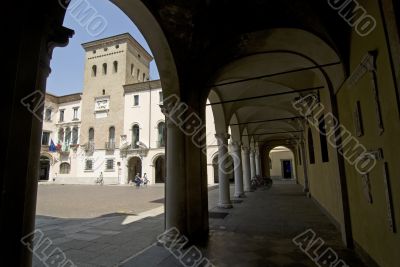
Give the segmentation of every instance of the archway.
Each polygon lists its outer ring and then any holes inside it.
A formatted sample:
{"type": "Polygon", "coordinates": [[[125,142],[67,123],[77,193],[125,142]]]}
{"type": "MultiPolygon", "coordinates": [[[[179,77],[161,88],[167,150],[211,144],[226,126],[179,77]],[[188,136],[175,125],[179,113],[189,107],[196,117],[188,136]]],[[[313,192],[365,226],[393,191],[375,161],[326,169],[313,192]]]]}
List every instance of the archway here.
{"type": "Polygon", "coordinates": [[[41,156],[40,159],[40,167],[39,180],[42,181],[47,181],[49,180],[50,166],[50,160],[49,158],[45,156],[41,156]]]}
{"type": "Polygon", "coordinates": [[[218,172],[218,155],[217,155],[213,158],[212,163],[213,171],[214,183],[216,183],[216,185],[219,181],[218,172]]]}
{"type": "Polygon", "coordinates": [[[139,173],[140,176],[142,176],[142,162],[140,158],[138,157],[131,157],[133,158],[129,159],[128,166],[128,182],[133,182],[134,178],[137,173],[139,173]]]}
{"type": "Polygon", "coordinates": [[[165,183],[166,172],[165,171],[165,158],[164,156],[161,156],[157,157],[154,163],[155,173],[155,183],[165,183]]]}
{"type": "Polygon", "coordinates": [[[283,180],[292,180],[296,178],[295,165],[295,160],[293,152],[288,148],[284,146],[277,146],[270,150],[268,155],[270,176],[272,179],[283,180]]]}

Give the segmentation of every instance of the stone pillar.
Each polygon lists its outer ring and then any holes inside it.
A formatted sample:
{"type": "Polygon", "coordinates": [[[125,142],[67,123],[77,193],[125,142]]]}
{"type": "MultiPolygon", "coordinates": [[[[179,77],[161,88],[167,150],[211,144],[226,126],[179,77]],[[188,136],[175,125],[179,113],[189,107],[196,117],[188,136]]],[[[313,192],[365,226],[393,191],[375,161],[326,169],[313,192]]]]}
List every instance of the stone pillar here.
{"type": "Polygon", "coordinates": [[[242,168],[241,149],[240,142],[232,142],[232,156],[234,164],[234,170],[235,186],[235,190],[234,197],[238,198],[242,198],[245,197],[243,186],[243,177],[242,168]]]}
{"type": "Polygon", "coordinates": [[[226,132],[221,134],[216,134],[215,136],[218,141],[218,166],[219,188],[219,198],[218,207],[223,208],[233,208],[230,200],[230,193],[228,173],[228,162],[229,158],[228,149],[228,140],[230,136],[226,132]]]}
{"type": "Polygon", "coordinates": [[[242,147],[242,154],[243,172],[244,190],[246,192],[250,192],[252,191],[251,187],[250,178],[251,173],[250,172],[250,165],[249,148],[245,147],[242,147]]]}
{"type": "Polygon", "coordinates": [[[257,176],[261,176],[261,167],[260,154],[258,149],[256,149],[255,154],[255,172],[257,176]]]}
{"type": "Polygon", "coordinates": [[[250,151],[250,179],[253,179],[254,178],[256,174],[255,157],[255,151],[256,150],[252,149],[250,151]]]}
{"type": "Polygon", "coordinates": [[[166,159],[166,165],[165,198],[165,226],[166,230],[175,227],[183,234],[186,234],[187,227],[186,222],[186,190],[185,167],[185,157],[184,159],[185,151],[185,135],[169,116],[177,116],[176,112],[168,115],[169,111],[167,106],[166,111],[167,140],[166,159]]]}

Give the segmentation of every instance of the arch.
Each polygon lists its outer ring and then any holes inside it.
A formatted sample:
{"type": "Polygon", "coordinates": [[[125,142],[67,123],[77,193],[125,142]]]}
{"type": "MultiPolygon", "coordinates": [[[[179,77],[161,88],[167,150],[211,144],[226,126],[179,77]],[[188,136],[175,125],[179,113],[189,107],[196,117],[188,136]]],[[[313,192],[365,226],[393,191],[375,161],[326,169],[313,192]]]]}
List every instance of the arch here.
{"type": "Polygon", "coordinates": [[[163,155],[158,155],[153,162],[155,173],[155,183],[165,183],[166,173],[166,167],[165,156],[163,155]]]}
{"type": "Polygon", "coordinates": [[[231,116],[230,123],[231,138],[232,141],[236,141],[240,142],[241,141],[240,126],[238,125],[232,125],[239,123],[238,119],[235,113],[231,116]]]}
{"type": "Polygon", "coordinates": [[[269,168],[269,176],[274,179],[296,179],[295,163],[296,163],[295,159],[295,155],[292,148],[290,148],[287,146],[274,145],[269,149],[268,154],[269,164],[268,162],[269,168]]]}
{"type": "Polygon", "coordinates": [[[127,167],[128,169],[128,182],[133,182],[134,180],[135,175],[138,174],[139,174],[141,178],[142,174],[142,159],[136,156],[131,156],[133,157],[129,158],[127,167]]]}
{"type": "Polygon", "coordinates": [[[108,138],[110,143],[113,142],[115,142],[115,127],[113,126],[112,125],[109,129],[109,138],[108,138]]]}
{"type": "Polygon", "coordinates": [[[219,170],[218,161],[218,154],[216,153],[212,158],[213,173],[214,183],[219,183],[219,179],[218,168],[219,170]]]}
{"type": "Polygon", "coordinates": [[[59,174],[69,174],[70,172],[70,167],[71,167],[69,163],[65,162],[62,162],[59,167],[59,174]]]}
{"type": "Polygon", "coordinates": [[[94,142],[95,132],[93,127],[90,127],[88,133],[89,142],[94,142]]]}
{"type": "MultiPolygon", "coordinates": [[[[214,119],[215,130],[216,134],[222,133],[226,133],[227,131],[226,119],[225,114],[224,108],[222,104],[217,104],[219,105],[212,105],[211,107],[214,119]]],[[[221,99],[217,92],[213,90],[211,90],[208,96],[208,99],[210,103],[216,103],[221,101],[221,99]]]]}

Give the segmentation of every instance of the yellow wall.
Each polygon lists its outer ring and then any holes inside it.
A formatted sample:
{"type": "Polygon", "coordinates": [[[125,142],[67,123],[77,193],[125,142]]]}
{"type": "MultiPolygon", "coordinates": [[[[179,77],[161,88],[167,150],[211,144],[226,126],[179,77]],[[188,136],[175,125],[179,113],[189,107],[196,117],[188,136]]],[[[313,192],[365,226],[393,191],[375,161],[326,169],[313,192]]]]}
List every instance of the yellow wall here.
{"type": "Polygon", "coordinates": [[[363,0],[359,3],[377,20],[377,27],[369,36],[361,37],[353,31],[351,39],[350,68],[352,72],[360,62],[362,57],[370,50],[378,50],[377,64],[378,86],[385,132],[380,137],[378,131],[373,93],[370,80],[370,74],[365,75],[353,88],[343,87],[337,95],[340,119],[342,124],[355,136],[353,118],[353,112],[356,101],[360,100],[364,127],[364,136],[357,139],[369,150],[383,149],[385,159],[379,162],[370,174],[371,189],[373,200],[372,204],[367,203],[363,193],[361,177],[350,164],[346,163],[345,168],[348,188],[353,237],[356,242],[365,251],[382,267],[389,267],[400,266],[400,233],[391,233],[387,219],[388,215],[383,174],[383,162],[388,162],[389,166],[390,178],[397,225],[399,228],[400,216],[400,169],[399,165],[400,147],[400,126],[395,91],[384,34],[377,1],[363,0]]]}

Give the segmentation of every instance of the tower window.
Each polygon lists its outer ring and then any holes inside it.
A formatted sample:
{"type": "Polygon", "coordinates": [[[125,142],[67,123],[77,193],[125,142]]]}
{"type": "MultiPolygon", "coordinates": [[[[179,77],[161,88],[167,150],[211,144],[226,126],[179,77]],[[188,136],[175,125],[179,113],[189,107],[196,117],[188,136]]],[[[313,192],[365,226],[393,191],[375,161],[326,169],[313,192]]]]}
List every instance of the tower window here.
{"type": "Polygon", "coordinates": [[[103,75],[106,75],[107,73],[107,65],[105,62],[103,65],[103,75]]]}
{"type": "Polygon", "coordinates": [[[115,61],[113,63],[113,69],[114,73],[117,73],[118,71],[118,63],[119,62],[115,61]]]}
{"type": "Polygon", "coordinates": [[[92,67],[92,77],[96,77],[97,73],[97,67],[98,66],[94,65],[92,67]]]}
{"type": "Polygon", "coordinates": [[[137,80],[139,80],[140,76],[140,69],[137,69],[137,80]]]}
{"type": "Polygon", "coordinates": [[[131,64],[131,76],[134,76],[134,64],[131,64]]]}

